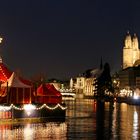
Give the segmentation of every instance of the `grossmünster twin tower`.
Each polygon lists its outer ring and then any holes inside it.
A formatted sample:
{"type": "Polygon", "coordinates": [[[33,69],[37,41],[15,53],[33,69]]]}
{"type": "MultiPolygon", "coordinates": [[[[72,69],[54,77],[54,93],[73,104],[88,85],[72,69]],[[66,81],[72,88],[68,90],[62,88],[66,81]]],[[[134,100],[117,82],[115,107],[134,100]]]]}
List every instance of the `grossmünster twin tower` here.
{"type": "Polygon", "coordinates": [[[140,65],[140,52],[138,39],[135,33],[132,37],[128,31],[126,38],[125,39],[123,50],[123,69],[128,68],[126,67],[131,67],[135,66],[140,65]]]}

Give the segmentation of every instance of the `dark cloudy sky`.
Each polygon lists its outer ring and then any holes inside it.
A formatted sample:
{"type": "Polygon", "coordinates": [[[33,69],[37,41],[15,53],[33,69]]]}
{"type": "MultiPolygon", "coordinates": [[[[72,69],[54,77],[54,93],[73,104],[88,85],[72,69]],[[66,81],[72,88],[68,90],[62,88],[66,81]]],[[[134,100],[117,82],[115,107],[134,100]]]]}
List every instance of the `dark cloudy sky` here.
{"type": "Polygon", "coordinates": [[[73,77],[81,73],[87,69],[99,67],[101,55],[104,62],[109,62],[111,66],[111,71],[117,71],[121,65],[122,46],[123,48],[124,38],[128,29],[132,35],[135,31],[140,39],[140,4],[139,0],[0,0],[0,33],[4,40],[2,45],[1,43],[2,54],[4,63],[12,70],[19,70],[27,77],[41,73],[45,73],[48,78],[66,78],[73,77]]]}

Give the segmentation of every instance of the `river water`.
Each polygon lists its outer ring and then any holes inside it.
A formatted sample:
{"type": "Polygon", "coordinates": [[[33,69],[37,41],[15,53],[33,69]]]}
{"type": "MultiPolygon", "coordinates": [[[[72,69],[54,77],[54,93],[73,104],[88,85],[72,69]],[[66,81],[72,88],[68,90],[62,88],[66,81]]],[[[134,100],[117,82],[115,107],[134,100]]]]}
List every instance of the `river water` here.
{"type": "Polygon", "coordinates": [[[15,124],[1,124],[0,127],[0,140],[56,140],[139,140],[140,138],[140,106],[135,106],[129,105],[122,103],[121,104],[117,103],[111,103],[107,102],[103,104],[103,103],[100,104],[95,101],[91,99],[82,99],[78,100],[78,99],[74,101],[65,101],[67,105],[66,120],[63,122],[59,122],[33,123],[15,124]]]}

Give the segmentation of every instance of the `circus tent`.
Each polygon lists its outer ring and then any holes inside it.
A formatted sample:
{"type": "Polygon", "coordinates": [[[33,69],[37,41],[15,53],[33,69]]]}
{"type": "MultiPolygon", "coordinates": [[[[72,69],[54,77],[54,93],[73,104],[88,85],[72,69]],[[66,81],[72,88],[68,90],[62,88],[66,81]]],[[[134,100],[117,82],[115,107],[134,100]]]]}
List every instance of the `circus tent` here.
{"type": "Polygon", "coordinates": [[[35,94],[36,102],[39,103],[46,103],[50,104],[57,103],[61,103],[62,101],[62,97],[61,93],[57,90],[56,90],[54,86],[50,84],[41,84],[37,89],[36,93],[35,94]]]}
{"type": "Polygon", "coordinates": [[[62,101],[62,97],[61,93],[57,90],[56,89],[52,84],[42,84],[38,87],[36,92],[34,92],[34,95],[32,90],[33,89],[32,82],[21,77],[17,76],[17,74],[15,74],[15,72],[10,71],[3,63],[1,57],[0,60],[0,105],[1,103],[16,104],[25,104],[30,103],[32,102],[41,104],[44,103],[50,104],[57,103],[61,103],[62,101]]]}
{"type": "MultiPolygon", "coordinates": [[[[10,70],[8,68],[2,61],[2,59],[0,56],[0,83],[3,83],[7,81],[11,76],[13,72],[10,70]]],[[[22,81],[24,84],[29,85],[31,86],[32,84],[32,82],[21,77],[19,77],[20,81],[22,81]]]]}
{"type": "Polygon", "coordinates": [[[5,82],[1,84],[1,88],[0,95],[2,99],[3,97],[3,101],[5,98],[5,102],[9,104],[13,103],[14,104],[20,104],[31,103],[32,94],[31,92],[32,86],[26,84],[22,82],[18,76],[13,72],[10,78],[5,82]]]}

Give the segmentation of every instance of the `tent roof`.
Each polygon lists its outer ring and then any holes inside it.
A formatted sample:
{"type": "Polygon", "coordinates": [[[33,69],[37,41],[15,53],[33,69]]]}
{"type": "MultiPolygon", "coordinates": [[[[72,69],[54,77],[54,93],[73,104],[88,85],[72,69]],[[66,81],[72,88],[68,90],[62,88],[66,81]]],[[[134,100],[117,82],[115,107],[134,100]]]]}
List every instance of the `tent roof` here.
{"type": "Polygon", "coordinates": [[[6,82],[10,77],[12,73],[13,72],[9,71],[7,67],[1,62],[0,65],[0,81],[2,82],[6,82]]]}
{"type": "Polygon", "coordinates": [[[32,82],[28,80],[24,79],[21,77],[19,77],[19,80],[23,83],[27,85],[32,86],[32,82]]]}
{"type": "Polygon", "coordinates": [[[12,87],[23,88],[28,88],[32,87],[22,82],[17,75],[13,72],[11,76],[6,82],[1,85],[2,87],[6,87],[7,85],[7,81],[8,83],[8,87],[12,87]]]}
{"type": "Polygon", "coordinates": [[[37,96],[62,96],[60,92],[57,90],[56,90],[54,86],[50,84],[41,84],[37,89],[37,96]]]}

